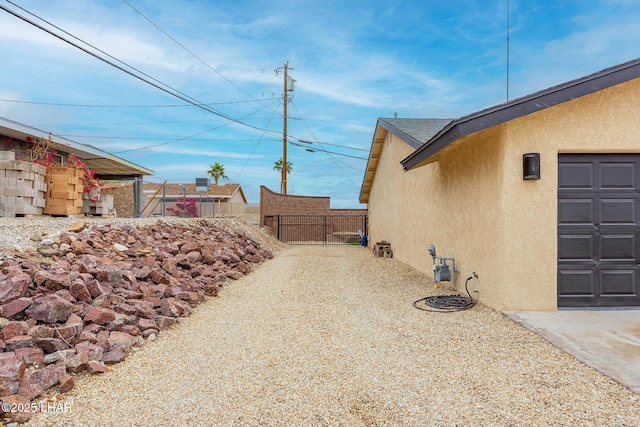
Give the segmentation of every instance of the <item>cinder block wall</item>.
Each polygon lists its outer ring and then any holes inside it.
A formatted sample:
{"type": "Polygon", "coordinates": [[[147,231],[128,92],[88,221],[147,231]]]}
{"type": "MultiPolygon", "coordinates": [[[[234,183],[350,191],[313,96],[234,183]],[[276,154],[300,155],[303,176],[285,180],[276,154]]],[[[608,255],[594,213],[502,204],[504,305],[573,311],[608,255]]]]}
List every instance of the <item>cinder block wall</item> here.
{"type": "Polygon", "coordinates": [[[102,193],[108,195],[110,194],[114,196],[113,206],[118,217],[127,218],[132,218],[135,216],[134,211],[134,191],[132,183],[109,183],[107,187],[102,189],[102,193]]]}

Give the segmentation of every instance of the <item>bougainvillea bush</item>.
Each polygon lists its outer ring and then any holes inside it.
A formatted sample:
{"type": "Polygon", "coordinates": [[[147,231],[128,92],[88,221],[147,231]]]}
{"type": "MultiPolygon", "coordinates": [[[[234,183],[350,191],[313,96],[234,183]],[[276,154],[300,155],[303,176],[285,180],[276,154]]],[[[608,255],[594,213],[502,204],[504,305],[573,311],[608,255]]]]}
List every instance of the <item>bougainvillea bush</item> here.
{"type": "Polygon", "coordinates": [[[198,218],[198,205],[199,201],[194,198],[182,198],[176,202],[176,206],[167,208],[166,209],[169,213],[175,216],[181,217],[194,218],[198,218]]]}

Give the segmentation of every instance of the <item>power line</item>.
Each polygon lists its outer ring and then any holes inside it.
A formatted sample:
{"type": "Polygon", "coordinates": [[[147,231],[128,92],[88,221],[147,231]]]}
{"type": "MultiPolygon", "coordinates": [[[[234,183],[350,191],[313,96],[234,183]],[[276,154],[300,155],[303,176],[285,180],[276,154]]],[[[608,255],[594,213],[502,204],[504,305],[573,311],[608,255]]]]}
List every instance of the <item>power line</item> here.
{"type": "MultiPolygon", "coordinates": [[[[175,138],[152,137],[141,137],[119,136],[90,135],[63,134],[57,134],[57,136],[68,138],[83,138],[104,139],[127,140],[163,140],[167,141],[172,140],[175,138]]],[[[264,138],[256,139],[239,139],[217,138],[204,138],[200,139],[188,138],[192,141],[207,142],[253,142],[262,140],[264,138]]],[[[274,138],[273,141],[278,141],[280,138],[274,138]]]]}
{"type": "Polygon", "coordinates": [[[369,152],[369,150],[368,149],[364,149],[335,144],[328,143],[324,142],[314,141],[309,141],[304,139],[298,138],[294,138],[297,139],[299,142],[304,143],[311,144],[315,143],[319,144],[324,145],[334,146],[342,148],[354,150],[358,151],[369,152]]]}
{"type": "MultiPolygon", "coordinates": [[[[331,160],[336,166],[348,181],[352,183],[356,188],[360,188],[360,185],[353,181],[351,177],[341,168],[340,169],[339,163],[344,165],[344,163],[339,161],[333,156],[331,152],[327,151],[326,152],[326,148],[325,151],[331,160]]],[[[313,132],[304,119],[302,119],[302,116],[294,102],[292,101],[291,103],[295,110],[301,118],[303,124],[315,141],[318,139],[313,132]]],[[[321,143],[318,144],[322,147],[321,143]]]]}
{"type": "MultiPolygon", "coordinates": [[[[157,105],[111,105],[89,104],[54,103],[46,102],[29,101],[8,99],[0,98],[0,101],[6,102],[27,104],[69,107],[105,108],[163,108],[186,107],[193,107],[194,105],[177,104],[157,105]]],[[[243,101],[233,101],[213,103],[206,103],[201,105],[207,106],[216,105],[225,105],[255,102],[262,102],[259,100],[245,100],[243,101]]],[[[280,98],[267,98],[263,100],[274,100],[280,98]]]]}
{"type": "Polygon", "coordinates": [[[226,81],[250,97],[255,101],[262,103],[259,99],[257,99],[252,95],[237,85],[214,68],[176,39],[145,15],[137,9],[126,0],[121,0],[144,19],[161,32],[166,36],[208,68],[217,74],[226,81]]]}
{"type": "Polygon", "coordinates": [[[221,112],[207,106],[203,103],[181,92],[124,62],[114,57],[68,32],[14,3],[9,0],[5,0],[9,3],[60,31],[105,55],[154,81],[151,81],[109,60],[86,48],[79,45],[57,33],[4,6],[0,5],[0,9],[59,39],[121,71],[187,103],[224,118],[229,121],[261,131],[266,130],[241,121],[221,112]]]}
{"type": "MultiPolygon", "coordinates": [[[[168,141],[156,144],[125,150],[119,151],[114,154],[118,154],[127,152],[138,151],[165,145],[189,139],[195,136],[198,136],[212,131],[221,128],[230,124],[231,123],[226,123],[207,130],[181,138],[175,139],[168,141]]],[[[245,115],[240,119],[243,119],[262,110],[263,109],[269,107],[265,105],[263,108],[255,112],[245,115]]],[[[275,133],[276,132],[264,129],[263,134],[267,132],[275,133]]]]}
{"type": "Polygon", "coordinates": [[[290,142],[290,144],[296,146],[305,148],[307,151],[314,152],[322,152],[339,155],[352,158],[364,160],[368,160],[368,158],[367,158],[340,153],[326,150],[326,149],[313,148],[309,148],[308,146],[300,144],[294,142],[290,142]]]}

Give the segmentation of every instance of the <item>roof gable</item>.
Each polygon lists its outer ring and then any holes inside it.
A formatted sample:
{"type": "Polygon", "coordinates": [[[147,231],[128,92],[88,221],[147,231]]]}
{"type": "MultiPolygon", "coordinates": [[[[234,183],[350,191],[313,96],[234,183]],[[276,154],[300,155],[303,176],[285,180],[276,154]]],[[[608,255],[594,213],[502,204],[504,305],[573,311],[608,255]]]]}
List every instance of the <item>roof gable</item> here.
{"type": "Polygon", "coordinates": [[[640,77],[640,58],[552,87],[496,106],[476,112],[453,121],[442,129],[401,162],[404,169],[409,170],[427,163],[434,155],[447,146],[462,137],[506,122],[599,91],[640,77]]]}
{"type": "Polygon", "coordinates": [[[409,118],[379,118],[377,124],[367,162],[367,165],[361,188],[360,199],[360,203],[368,203],[369,192],[371,188],[377,168],[379,159],[382,149],[384,138],[387,132],[391,133],[415,149],[417,149],[441,130],[442,128],[451,123],[452,119],[431,119],[409,118]]]}

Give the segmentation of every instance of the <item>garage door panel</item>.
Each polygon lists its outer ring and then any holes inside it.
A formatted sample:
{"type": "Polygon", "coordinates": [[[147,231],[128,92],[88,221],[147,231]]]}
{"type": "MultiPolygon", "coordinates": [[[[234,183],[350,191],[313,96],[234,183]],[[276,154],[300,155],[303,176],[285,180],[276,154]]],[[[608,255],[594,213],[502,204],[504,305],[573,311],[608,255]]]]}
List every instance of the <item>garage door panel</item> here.
{"type": "Polygon", "coordinates": [[[584,234],[582,235],[560,235],[558,241],[558,257],[560,261],[577,260],[593,260],[594,244],[595,239],[593,235],[584,234]]]}
{"type": "Polygon", "coordinates": [[[558,158],[558,307],[589,307],[640,306],[640,213],[638,209],[640,201],[640,154],[561,154],[558,158]]]}
{"type": "Polygon", "coordinates": [[[613,162],[611,163],[602,163],[599,168],[600,173],[599,186],[600,189],[635,189],[635,181],[636,174],[635,167],[635,163],[626,162],[624,163],[613,162]]]}
{"type": "Polygon", "coordinates": [[[594,203],[593,199],[561,199],[559,202],[559,220],[560,224],[590,224],[594,223],[594,209],[593,207],[594,203]]]}
{"type": "Polygon", "coordinates": [[[567,269],[559,269],[558,280],[562,285],[560,288],[559,296],[595,296],[595,274],[594,270],[588,269],[579,270],[567,269]]]}
{"type": "Polygon", "coordinates": [[[594,190],[594,165],[591,163],[572,163],[570,164],[563,164],[559,165],[559,177],[558,184],[560,189],[569,189],[594,190]]]}
{"type": "Polygon", "coordinates": [[[600,224],[615,224],[636,225],[636,200],[631,198],[625,199],[600,199],[599,204],[600,224]]]}
{"type": "Polygon", "coordinates": [[[636,296],[637,283],[636,276],[636,271],[633,269],[629,269],[625,270],[605,270],[600,272],[600,296],[636,296]]]}
{"type": "Polygon", "coordinates": [[[614,261],[612,260],[627,261],[635,261],[636,257],[636,234],[620,234],[618,235],[601,235],[599,238],[599,260],[614,261]]]}

